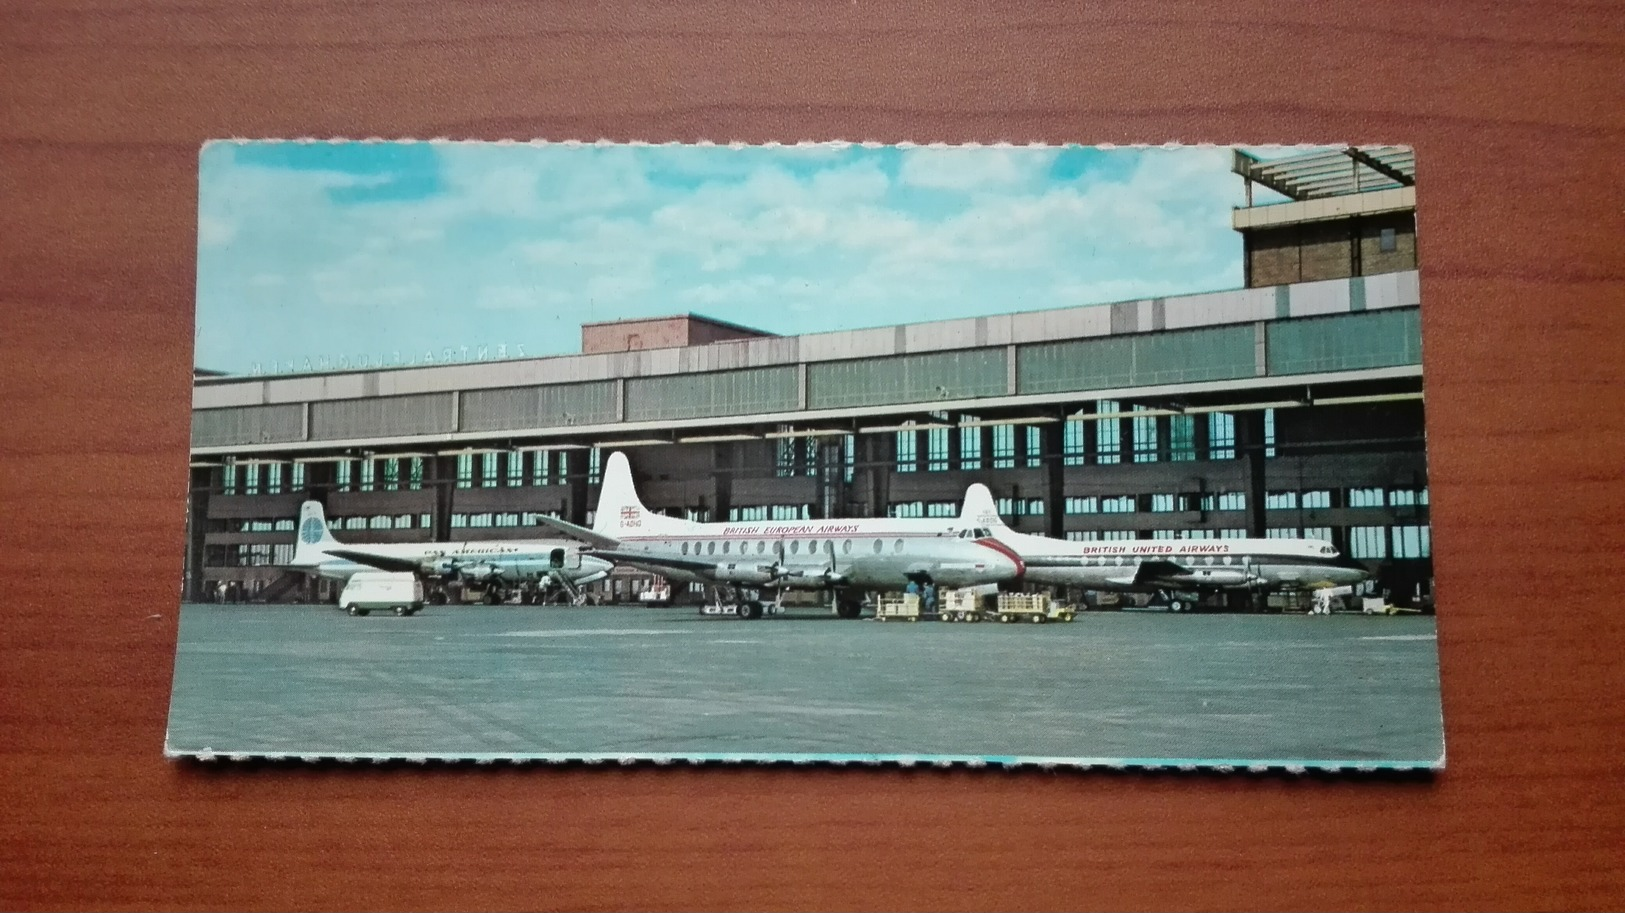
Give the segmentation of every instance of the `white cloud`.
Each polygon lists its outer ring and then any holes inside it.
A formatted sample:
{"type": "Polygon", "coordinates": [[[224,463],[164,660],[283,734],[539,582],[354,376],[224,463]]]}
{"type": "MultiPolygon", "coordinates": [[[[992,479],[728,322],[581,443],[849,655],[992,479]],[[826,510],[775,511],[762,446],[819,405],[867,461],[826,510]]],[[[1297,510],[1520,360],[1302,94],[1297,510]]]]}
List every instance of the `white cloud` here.
{"type": "Polygon", "coordinates": [[[907,186],[964,192],[990,192],[1032,186],[1044,178],[1060,150],[1054,147],[920,147],[903,150],[899,181],[907,186]]]}
{"type": "Polygon", "coordinates": [[[238,232],[236,221],[219,216],[203,213],[198,218],[198,240],[201,246],[218,247],[230,244],[235,238],[238,232]]]}

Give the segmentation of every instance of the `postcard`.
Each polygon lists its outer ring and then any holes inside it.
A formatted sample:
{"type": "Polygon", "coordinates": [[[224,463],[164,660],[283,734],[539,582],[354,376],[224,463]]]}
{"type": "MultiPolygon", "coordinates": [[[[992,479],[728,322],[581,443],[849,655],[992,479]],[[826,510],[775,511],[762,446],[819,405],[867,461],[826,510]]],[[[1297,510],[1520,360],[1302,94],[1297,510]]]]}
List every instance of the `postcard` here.
{"type": "Polygon", "coordinates": [[[184,585],[165,755],[176,758],[562,762],[760,762],[1280,770],[1441,770],[1444,759],[1429,512],[1414,152],[1405,146],[1162,147],[215,140],[200,150],[195,363],[184,585]]]}

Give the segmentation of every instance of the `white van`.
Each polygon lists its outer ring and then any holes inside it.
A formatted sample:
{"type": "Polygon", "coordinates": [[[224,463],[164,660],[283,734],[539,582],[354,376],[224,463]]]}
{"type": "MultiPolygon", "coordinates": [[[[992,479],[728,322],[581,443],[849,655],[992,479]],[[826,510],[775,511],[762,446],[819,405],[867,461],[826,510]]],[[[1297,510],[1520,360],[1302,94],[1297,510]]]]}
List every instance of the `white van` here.
{"type": "Polygon", "coordinates": [[[424,591],[421,581],[412,573],[369,571],[355,573],[348,581],[339,598],[339,606],[353,616],[366,616],[374,609],[393,609],[397,615],[405,616],[417,613],[424,605],[424,591]]]}

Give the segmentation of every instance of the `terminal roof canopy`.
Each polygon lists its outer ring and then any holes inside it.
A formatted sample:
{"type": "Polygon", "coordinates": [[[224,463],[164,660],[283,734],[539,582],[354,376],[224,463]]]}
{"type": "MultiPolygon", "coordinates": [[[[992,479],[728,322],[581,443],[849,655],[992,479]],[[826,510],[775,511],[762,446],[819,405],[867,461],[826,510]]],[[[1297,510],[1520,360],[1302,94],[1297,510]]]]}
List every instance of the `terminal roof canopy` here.
{"type": "Polygon", "coordinates": [[[1350,146],[1270,160],[1263,160],[1240,149],[1234,151],[1233,171],[1250,181],[1258,183],[1295,201],[1299,201],[1415,186],[1415,152],[1406,146],[1350,146]]]}

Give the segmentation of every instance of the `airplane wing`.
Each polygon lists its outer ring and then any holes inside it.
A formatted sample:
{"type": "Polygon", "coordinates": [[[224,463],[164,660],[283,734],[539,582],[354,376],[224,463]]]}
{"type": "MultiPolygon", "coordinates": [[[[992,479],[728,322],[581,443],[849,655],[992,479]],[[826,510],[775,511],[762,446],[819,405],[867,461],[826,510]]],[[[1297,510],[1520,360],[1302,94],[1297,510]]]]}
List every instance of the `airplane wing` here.
{"type": "Polygon", "coordinates": [[[1135,579],[1135,584],[1142,584],[1152,580],[1173,576],[1181,576],[1191,574],[1189,569],[1173,561],[1161,560],[1151,560],[1141,562],[1136,572],[1135,579]]]}
{"type": "Polygon", "coordinates": [[[553,528],[570,537],[587,543],[599,549],[618,549],[622,544],[620,540],[568,522],[560,519],[543,515],[537,518],[544,524],[553,528]]]}
{"type": "Polygon", "coordinates": [[[327,549],[327,554],[386,571],[401,572],[418,572],[421,568],[419,561],[391,556],[380,555],[364,551],[351,549],[327,549]]]}
{"type": "Polygon", "coordinates": [[[702,572],[715,570],[719,562],[633,551],[620,551],[613,549],[596,547],[587,554],[613,562],[647,566],[666,567],[681,570],[702,572]]]}

